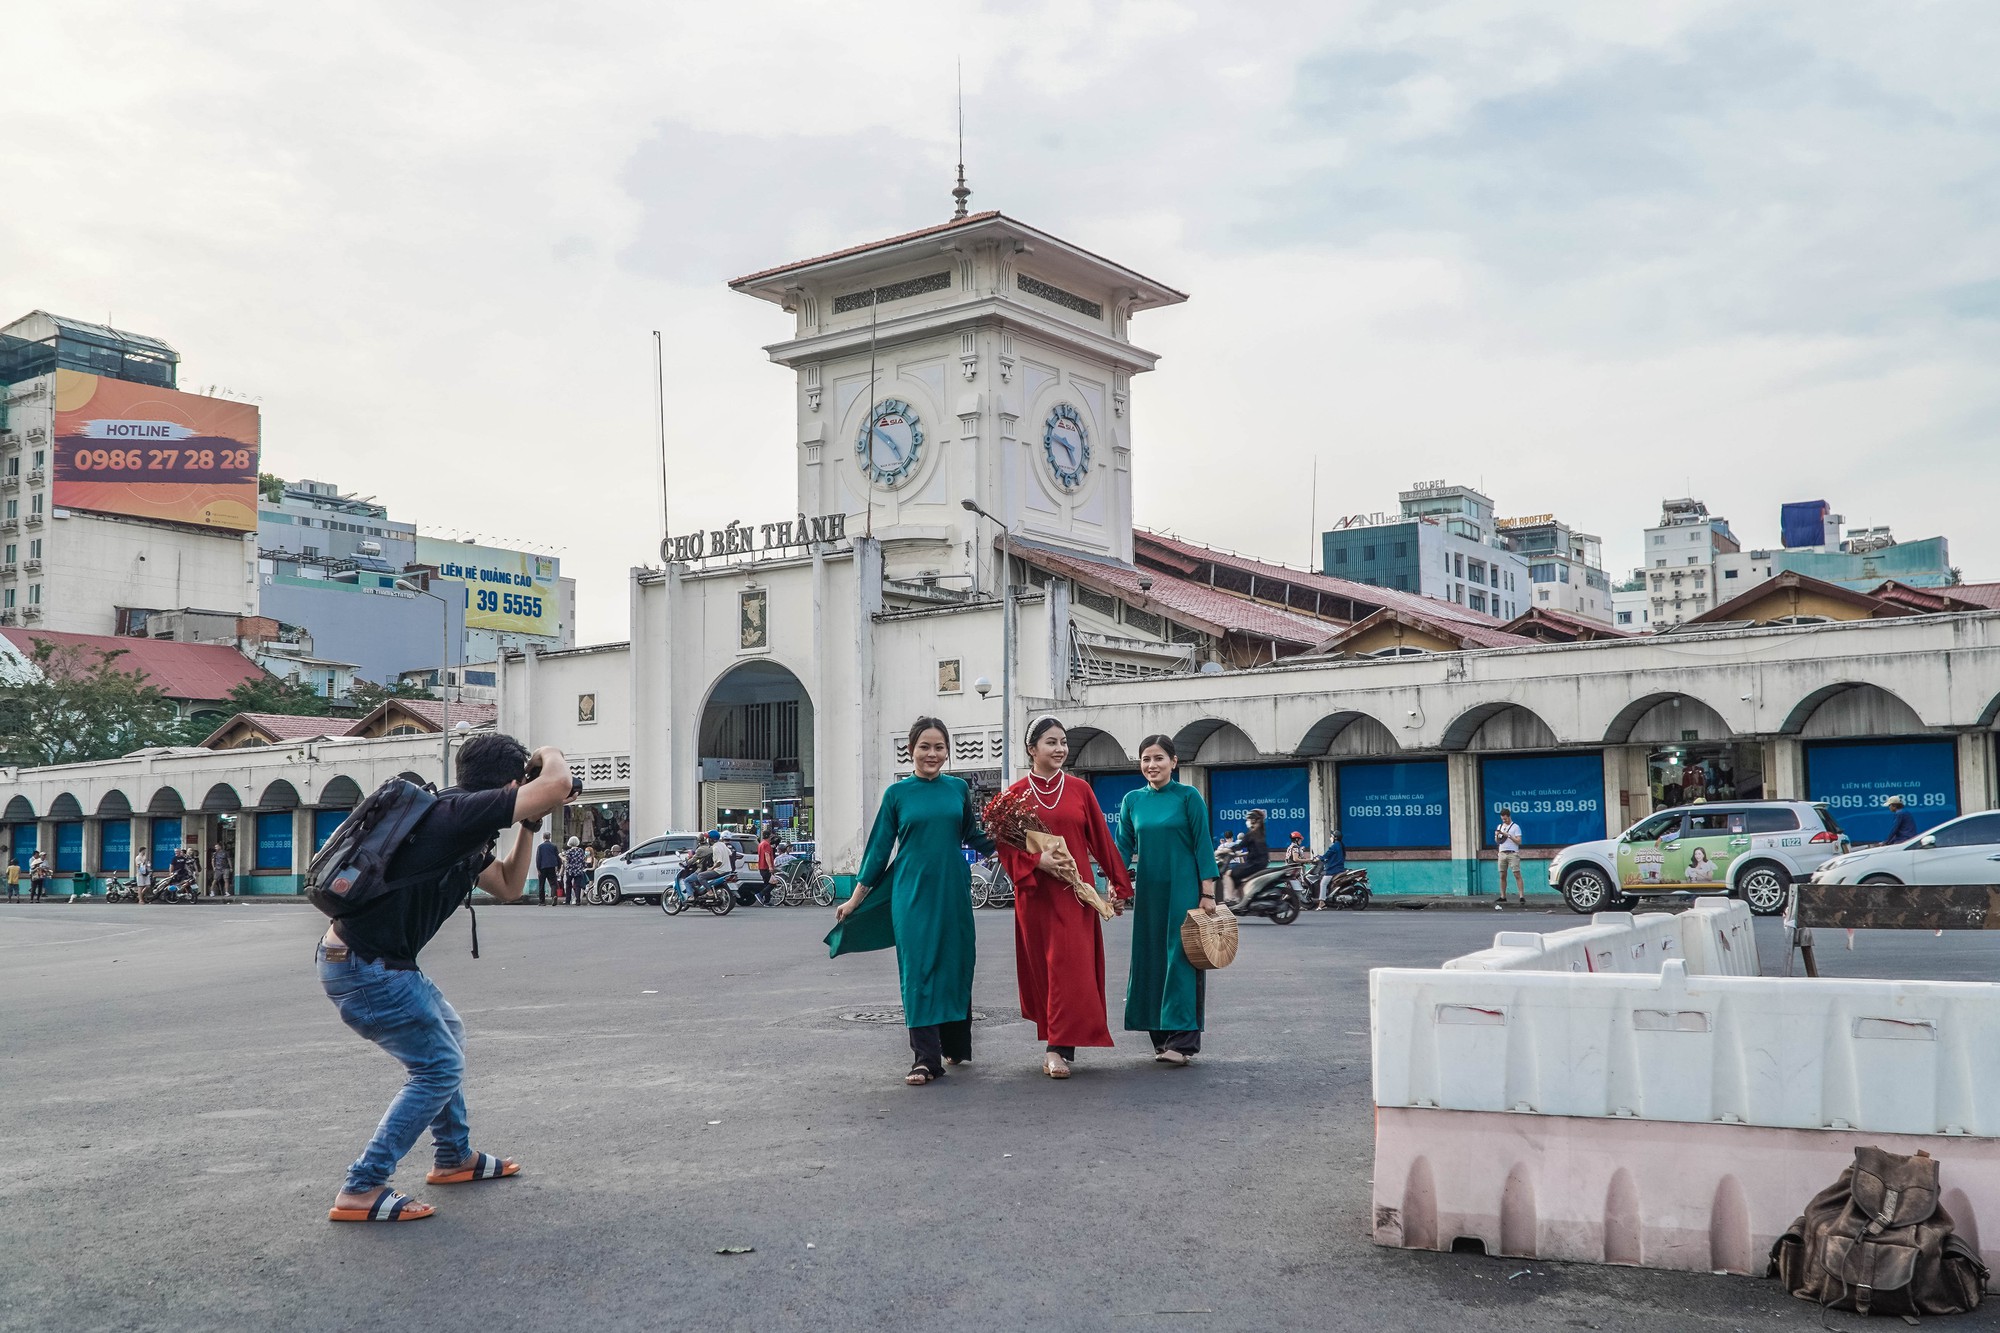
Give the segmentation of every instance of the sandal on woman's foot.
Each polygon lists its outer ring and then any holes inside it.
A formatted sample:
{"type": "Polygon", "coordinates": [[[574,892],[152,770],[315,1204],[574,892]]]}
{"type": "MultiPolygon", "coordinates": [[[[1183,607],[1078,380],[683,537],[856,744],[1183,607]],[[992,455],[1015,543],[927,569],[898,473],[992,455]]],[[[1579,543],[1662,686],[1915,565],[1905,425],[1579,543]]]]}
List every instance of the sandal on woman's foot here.
{"type": "Polygon", "coordinates": [[[329,1220],[336,1222],[403,1222],[422,1219],[434,1215],[434,1207],[389,1188],[385,1188],[370,1204],[360,1207],[334,1207],[329,1212],[329,1220]]]}
{"type": "Polygon", "coordinates": [[[436,1166],[426,1175],[426,1183],[433,1186],[502,1178],[517,1175],[521,1168],[517,1161],[480,1152],[474,1154],[473,1158],[455,1167],[436,1166]]]}
{"type": "Polygon", "coordinates": [[[969,1066],[972,1062],[970,1057],[960,1058],[946,1056],[942,1059],[945,1066],[952,1067],[969,1066]]]}
{"type": "Polygon", "coordinates": [[[1046,1052],[1042,1065],[1042,1073],[1053,1079],[1068,1079],[1071,1075],[1070,1065],[1058,1054],[1052,1051],[1046,1052]]]}
{"type": "Polygon", "coordinates": [[[1176,1050],[1166,1049],[1161,1052],[1155,1057],[1156,1061],[1175,1067],[1186,1067],[1189,1063],[1189,1057],[1184,1053],[1176,1050]]]}
{"type": "Polygon", "coordinates": [[[942,1071],[934,1071],[922,1065],[917,1065],[912,1068],[906,1076],[904,1082],[910,1086],[922,1086],[943,1077],[942,1071]]]}

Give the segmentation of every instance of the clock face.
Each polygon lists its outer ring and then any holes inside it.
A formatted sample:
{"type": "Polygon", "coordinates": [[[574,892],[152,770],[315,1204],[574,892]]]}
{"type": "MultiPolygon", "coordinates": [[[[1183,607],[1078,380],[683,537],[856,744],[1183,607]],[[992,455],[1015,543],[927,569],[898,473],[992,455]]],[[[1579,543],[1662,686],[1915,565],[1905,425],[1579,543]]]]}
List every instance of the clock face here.
{"type": "Polygon", "coordinates": [[[855,451],[860,468],[876,484],[888,487],[898,486],[915,471],[925,440],[920,418],[910,405],[900,400],[888,399],[877,403],[857,436],[855,451]]]}
{"type": "Polygon", "coordinates": [[[1082,485],[1089,471],[1091,451],[1087,430],[1077,409],[1067,403],[1059,403],[1052,408],[1046,421],[1044,434],[1045,460],[1053,478],[1063,490],[1073,492],[1082,485]]]}

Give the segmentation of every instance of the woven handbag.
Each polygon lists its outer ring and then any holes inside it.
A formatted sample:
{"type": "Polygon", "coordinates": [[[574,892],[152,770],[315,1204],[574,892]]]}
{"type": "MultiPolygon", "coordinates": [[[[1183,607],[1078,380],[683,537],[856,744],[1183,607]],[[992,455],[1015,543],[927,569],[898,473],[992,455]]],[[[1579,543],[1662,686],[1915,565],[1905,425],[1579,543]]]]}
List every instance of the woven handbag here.
{"type": "Polygon", "coordinates": [[[1236,957],[1238,946],[1238,930],[1236,916],[1225,910],[1219,910],[1211,915],[1197,908],[1189,911],[1181,927],[1182,948],[1189,962],[1199,970],[1211,970],[1226,967],[1236,957]]]}

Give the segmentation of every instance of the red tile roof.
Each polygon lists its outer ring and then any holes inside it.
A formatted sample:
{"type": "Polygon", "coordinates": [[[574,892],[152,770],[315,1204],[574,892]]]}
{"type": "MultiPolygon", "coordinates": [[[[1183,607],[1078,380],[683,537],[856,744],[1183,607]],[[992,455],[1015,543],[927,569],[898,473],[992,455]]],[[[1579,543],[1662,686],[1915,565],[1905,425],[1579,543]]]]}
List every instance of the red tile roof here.
{"type": "Polygon", "coordinates": [[[174,700],[219,701],[238,685],[267,678],[265,672],[236,648],[220,645],[183,643],[139,637],[83,634],[11,627],[0,629],[0,633],[24,655],[31,655],[36,640],[120,654],[115,663],[120,672],[143,675],[146,684],[157,687],[174,700]]]}
{"type": "Polygon", "coordinates": [[[399,699],[387,699],[368,715],[354,723],[354,730],[360,730],[365,723],[383,713],[399,709],[412,714],[435,731],[446,725],[454,729],[462,721],[474,728],[493,725],[497,719],[498,707],[494,703],[454,701],[448,705],[436,699],[399,699]]]}
{"type": "Polygon", "coordinates": [[[1932,612],[1945,612],[1967,608],[2000,609],[2000,583],[1961,584],[1930,588],[1920,588],[1889,579],[1871,590],[1870,594],[1904,605],[1932,612]]]}
{"type": "Polygon", "coordinates": [[[1342,644],[1383,623],[1399,622],[1457,643],[1459,649],[1530,647],[1546,646],[1545,641],[1511,633],[1494,626],[1452,621],[1407,611],[1398,607],[1386,607],[1344,628],[1313,647],[1312,654],[1336,652],[1342,644]]]}
{"type": "Polygon", "coordinates": [[[1322,640],[1339,623],[1269,606],[1166,573],[1071,555],[1017,539],[1009,543],[1015,556],[1028,563],[1114,592],[1129,604],[1143,608],[1155,607],[1172,619],[1211,633],[1239,632],[1303,647],[1322,640]],[[1141,577],[1151,580],[1151,588],[1140,588],[1141,577]]]}
{"type": "Polygon", "coordinates": [[[250,712],[240,712],[232,716],[199,743],[211,749],[220,736],[245,723],[277,741],[305,740],[326,737],[338,737],[350,734],[357,721],[353,717],[306,716],[250,712]]]}
{"type": "Polygon", "coordinates": [[[1532,606],[1528,610],[1505,625],[1507,632],[1522,634],[1538,624],[1544,625],[1560,634],[1566,634],[1572,639],[1630,637],[1635,636],[1606,623],[1557,609],[1532,606]]]}
{"type": "Polygon", "coordinates": [[[1438,620],[1499,627],[1502,621],[1496,617],[1453,603],[1402,590],[1388,589],[1274,563],[1190,542],[1140,528],[1135,531],[1135,554],[1146,555],[1148,546],[1197,561],[1207,561],[1260,577],[1288,582],[1375,607],[1395,607],[1438,620]]]}

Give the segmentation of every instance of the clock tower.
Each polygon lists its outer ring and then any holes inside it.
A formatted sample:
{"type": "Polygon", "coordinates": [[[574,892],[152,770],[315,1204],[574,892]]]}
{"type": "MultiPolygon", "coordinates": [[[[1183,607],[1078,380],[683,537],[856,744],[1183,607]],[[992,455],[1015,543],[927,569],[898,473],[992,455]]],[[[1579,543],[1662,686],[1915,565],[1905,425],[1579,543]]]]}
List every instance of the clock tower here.
{"type": "Polygon", "coordinates": [[[993,210],[740,278],[731,287],[780,305],[796,319],[793,336],[766,349],[772,360],[795,371],[798,513],[846,515],[846,531],[880,540],[886,577],[970,576],[975,587],[994,587],[993,531],[960,505],[967,498],[1007,524],[1011,535],[1129,564],[1132,554],[1130,382],[1159,359],[1128,337],[1129,319],[1140,310],[1181,303],[1186,295],[993,210]]]}

